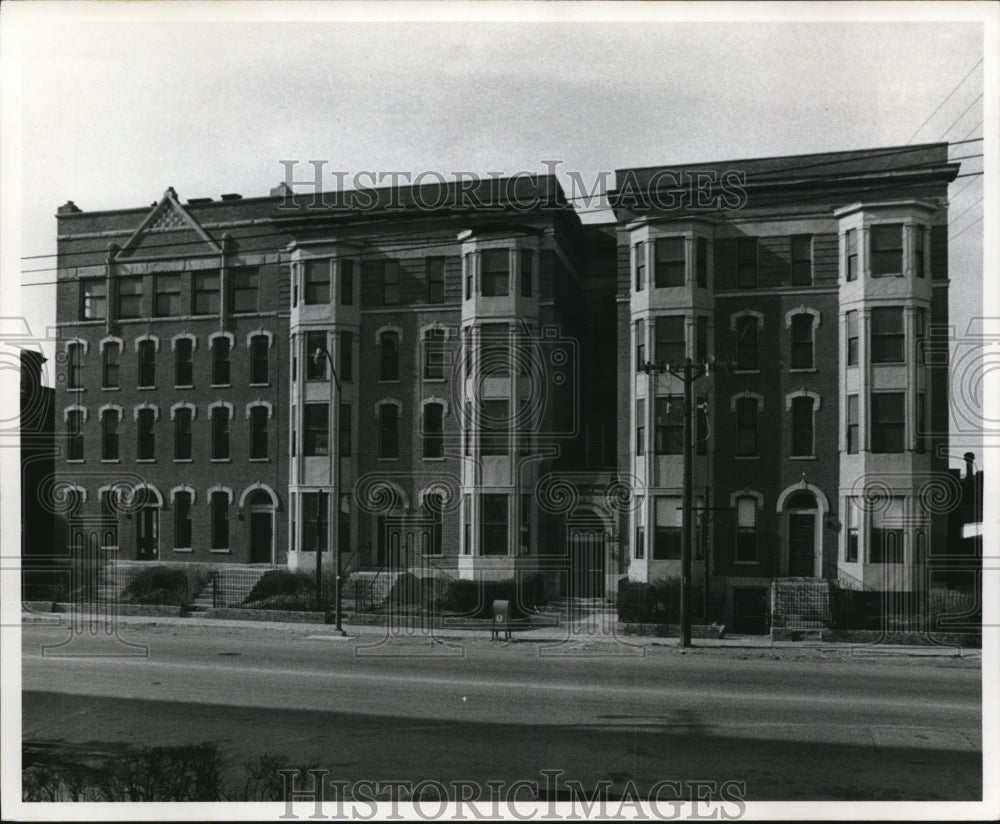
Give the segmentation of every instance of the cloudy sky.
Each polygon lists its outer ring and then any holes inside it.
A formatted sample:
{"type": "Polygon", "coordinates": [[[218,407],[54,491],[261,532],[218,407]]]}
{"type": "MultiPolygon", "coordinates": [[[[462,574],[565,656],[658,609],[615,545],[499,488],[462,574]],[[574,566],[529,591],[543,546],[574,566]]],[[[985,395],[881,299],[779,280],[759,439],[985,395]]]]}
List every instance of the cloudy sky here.
{"type": "MultiPolygon", "coordinates": [[[[516,4],[521,22],[504,22],[505,4],[465,6],[278,4],[72,4],[51,15],[44,3],[3,4],[5,285],[20,266],[22,311],[39,337],[54,320],[52,302],[56,207],[71,199],[86,211],[152,204],[171,185],[183,199],[235,192],[262,196],[284,176],[280,160],[323,160],[340,171],[542,171],[544,160],[558,160],[588,180],[621,166],[695,162],[972,139],[983,135],[984,73],[997,70],[993,49],[984,50],[983,8],[972,4],[877,4],[799,7],[780,3],[779,17],[765,23],[763,7],[647,4],[612,9],[596,4],[516,4]],[[681,14],[711,16],[714,21],[680,22],[681,14]],[[409,21],[357,20],[407,14],[409,21]],[[726,21],[733,13],[758,18],[726,21]]],[[[952,314],[960,336],[981,307],[983,177],[967,177],[952,184],[952,314]]],[[[982,171],[982,142],[952,146],[964,173],[982,171]]]]}

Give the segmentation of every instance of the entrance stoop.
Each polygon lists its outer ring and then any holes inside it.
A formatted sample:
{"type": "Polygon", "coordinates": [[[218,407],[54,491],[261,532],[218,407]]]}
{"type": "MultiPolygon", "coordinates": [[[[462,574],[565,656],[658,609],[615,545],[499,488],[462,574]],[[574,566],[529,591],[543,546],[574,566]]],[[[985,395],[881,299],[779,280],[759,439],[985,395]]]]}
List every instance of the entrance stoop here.
{"type": "Polygon", "coordinates": [[[771,640],[798,641],[821,641],[823,631],[829,629],[831,620],[830,603],[830,581],[820,578],[801,577],[774,579],[771,584],[771,640]]]}

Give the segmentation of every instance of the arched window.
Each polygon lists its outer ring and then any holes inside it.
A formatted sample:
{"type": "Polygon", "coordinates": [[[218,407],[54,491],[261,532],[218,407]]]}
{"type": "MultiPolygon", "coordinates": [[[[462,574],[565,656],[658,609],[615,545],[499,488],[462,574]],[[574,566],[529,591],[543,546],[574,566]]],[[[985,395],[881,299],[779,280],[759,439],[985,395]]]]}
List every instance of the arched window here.
{"type": "Polygon", "coordinates": [[[121,417],[121,410],[116,407],[109,407],[101,410],[102,436],[102,460],[111,461],[118,461],[120,456],[119,447],[119,429],[121,417]]]}
{"type": "Polygon", "coordinates": [[[74,390],[83,388],[82,377],[82,371],[83,356],[86,350],[86,344],[77,340],[66,344],[65,350],[67,357],[67,362],[66,381],[67,389],[74,390]]]}
{"type": "Polygon", "coordinates": [[[210,406],[211,430],[211,460],[228,460],[230,456],[230,421],[232,414],[232,406],[227,403],[221,402],[210,406]]]}
{"type": "Polygon", "coordinates": [[[443,458],[443,413],[444,409],[441,403],[434,402],[423,404],[423,458],[443,458]]]}
{"type": "Polygon", "coordinates": [[[265,385],[269,383],[269,351],[270,345],[269,338],[262,334],[251,336],[250,343],[251,369],[250,376],[250,383],[265,385]]]}
{"type": "Polygon", "coordinates": [[[137,385],[141,388],[150,388],[155,387],[156,343],[153,339],[145,339],[137,342],[137,352],[138,366],[137,385]]]}
{"type": "Polygon", "coordinates": [[[444,378],[444,343],[446,336],[446,331],[439,327],[432,327],[425,331],[423,337],[423,380],[439,380],[444,378]]]}
{"type": "Polygon", "coordinates": [[[137,460],[155,460],[155,428],[156,412],[155,408],[142,408],[136,410],[137,432],[137,449],[136,456],[137,460]]]}
{"type": "Polygon", "coordinates": [[[791,456],[812,456],[814,448],[814,398],[809,395],[793,397],[791,401],[792,423],[792,437],[791,456]]]}
{"type": "Polygon", "coordinates": [[[399,377],[399,334],[394,331],[386,331],[381,333],[379,340],[380,354],[380,361],[379,380],[386,381],[396,381],[399,377]]]}
{"type": "Polygon", "coordinates": [[[735,553],[734,560],[738,563],[752,563],[757,561],[757,528],[758,498],[750,496],[741,496],[736,498],[735,503],[737,523],[735,553]]]}
{"type": "Polygon", "coordinates": [[[427,492],[423,498],[423,507],[431,521],[430,539],[423,551],[432,555],[441,555],[443,551],[443,542],[442,538],[443,528],[443,517],[444,499],[440,492],[427,492]]]}
{"type": "Polygon", "coordinates": [[[231,343],[228,337],[220,335],[212,339],[212,385],[230,385],[230,359],[231,343]]]}
{"type": "Polygon", "coordinates": [[[192,525],[192,513],[193,497],[192,492],[185,490],[175,492],[173,503],[174,517],[174,550],[191,550],[193,532],[192,525]]]}
{"type": "Polygon", "coordinates": [[[736,397],[734,404],[736,415],[736,456],[756,456],[758,452],[758,420],[759,402],[757,397],[753,396],[736,397]]]}
{"type": "Polygon", "coordinates": [[[117,342],[108,342],[103,346],[102,353],[102,384],[103,388],[120,388],[120,362],[121,344],[117,342]]]}
{"type": "Polygon", "coordinates": [[[813,341],[814,329],[814,319],[811,314],[802,313],[794,315],[791,319],[791,369],[812,369],[814,365],[814,345],[813,341]]]}
{"type": "Polygon", "coordinates": [[[384,402],[377,405],[378,429],[378,457],[382,459],[395,459],[399,457],[399,408],[396,404],[389,402],[384,402]]]}
{"type": "Polygon", "coordinates": [[[211,550],[229,550],[229,522],[230,494],[223,490],[212,492],[210,497],[211,515],[211,550]]]}

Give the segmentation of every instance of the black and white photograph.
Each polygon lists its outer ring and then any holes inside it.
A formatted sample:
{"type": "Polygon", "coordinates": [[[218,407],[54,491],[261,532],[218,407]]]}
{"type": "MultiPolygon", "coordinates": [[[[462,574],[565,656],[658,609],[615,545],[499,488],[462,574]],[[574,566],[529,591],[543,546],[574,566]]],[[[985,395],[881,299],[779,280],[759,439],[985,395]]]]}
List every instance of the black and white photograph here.
{"type": "Polygon", "coordinates": [[[17,2],[0,7],[0,478],[2,625],[2,798],[5,820],[382,820],[997,819],[999,552],[992,506],[1000,491],[998,164],[1000,8],[993,3],[171,2],[17,2]]]}

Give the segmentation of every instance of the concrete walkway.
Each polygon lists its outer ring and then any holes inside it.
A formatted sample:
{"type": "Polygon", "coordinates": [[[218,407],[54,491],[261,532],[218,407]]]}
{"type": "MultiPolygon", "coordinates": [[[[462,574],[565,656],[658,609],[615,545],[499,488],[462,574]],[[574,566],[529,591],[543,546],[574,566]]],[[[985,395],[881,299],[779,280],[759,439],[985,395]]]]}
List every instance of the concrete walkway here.
{"type": "MultiPolygon", "coordinates": [[[[491,641],[491,627],[486,624],[480,629],[387,627],[383,624],[365,624],[343,623],[345,635],[338,635],[332,624],[318,623],[234,620],[197,617],[114,616],[118,625],[138,628],[144,626],[234,629],[275,632],[281,631],[318,640],[347,643],[354,639],[380,637],[398,643],[433,643],[451,639],[491,641]]],[[[692,649],[767,650],[804,653],[808,651],[872,658],[884,656],[981,658],[981,649],[933,645],[864,644],[844,642],[774,641],[767,635],[733,635],[722,638],[699,638],[692,641],[692,649]]],[[[612,614],[597,614],[563,625],[514,630],[510,642],[577,646],[610,645],[634,649],[638,655],[644,647],[660,647],[682,649],[677,638],[626,635],[617,634],[617,621],[612,614]]],[[[23,611],[22,624],[71,627],[73,622],[88,632],[94,627],[106,632],[104,615],[93,613],[42,613],[23,611]]]]}

